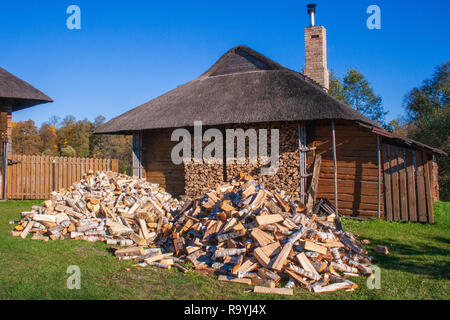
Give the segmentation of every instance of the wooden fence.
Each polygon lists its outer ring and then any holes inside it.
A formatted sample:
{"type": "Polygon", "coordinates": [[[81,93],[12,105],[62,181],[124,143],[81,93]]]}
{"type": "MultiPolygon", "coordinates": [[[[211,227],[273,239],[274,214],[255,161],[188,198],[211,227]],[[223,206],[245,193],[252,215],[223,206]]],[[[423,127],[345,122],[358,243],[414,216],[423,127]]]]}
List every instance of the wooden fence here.
{"type": "Polygon", "coordinates": [[[433,210],[432,211],[433,198],[432,187],[435,183],[432,177],[432,156],[419,150],[415,150],[387,144],[383,144],[382,150],[384,178],[385,215],[388,221],[405,221],[430,223],[434,223],[433,210]]]}
{"type": "Polygon", "coordinates": [[[10,164],[8,167],[8,182],[7,191],[8,199],[47,199],[52,191],[71,186],[75,182],[81,180],[82,176],[91,169],[95,172],[100,171],[118,171],[118,159],[112,159],[77,158],[65,157],[33,156],[27,155],[9,155],[10,164]]]}

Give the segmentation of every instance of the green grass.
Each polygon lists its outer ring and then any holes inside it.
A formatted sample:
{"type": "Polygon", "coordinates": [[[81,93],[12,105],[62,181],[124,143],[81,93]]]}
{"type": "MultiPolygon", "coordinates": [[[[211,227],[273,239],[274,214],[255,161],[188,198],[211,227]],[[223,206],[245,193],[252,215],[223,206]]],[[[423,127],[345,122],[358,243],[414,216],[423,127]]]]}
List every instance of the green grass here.
{"type": "Polygon", "coordinates": [[[450,202],[439,202],[435,204],[435,225],[428,225],[405,223],[390,223],[378,220],[366,221],[344,220],[345,229],[360,235],[360,239],[368,239],[372,242],[365,247],[376,259],[375,264],[381,268],[381,289],[368,290],[365,277],[354,278],[360,287],[354,292],[341,292],[322,294],[312,294],[303,289],[296,289],[293,297],[256,294],[248,291],[252,288],[244,285],[219,282],[213,277],[206,276],[193,272],[183,274],[175,270],[164,270],[153,267],[132,267],[133,261],[119,261],[109,252],[106,244],[69,240],[44,242],[10,236],[13,225],[7,224],[11,220],[19,220],[21,211],[27,211],[33,205],[41,201],[8,201],[0,204],[0,299],[449,299],[450,243],[450,202]],[[68,265],[78,265],[81,270],[81,290],[66,289],[67,271],[68,265]],[[374,253],[373,248],[378,244],[388,245],[391,254],[385,256],[374,253]]]}

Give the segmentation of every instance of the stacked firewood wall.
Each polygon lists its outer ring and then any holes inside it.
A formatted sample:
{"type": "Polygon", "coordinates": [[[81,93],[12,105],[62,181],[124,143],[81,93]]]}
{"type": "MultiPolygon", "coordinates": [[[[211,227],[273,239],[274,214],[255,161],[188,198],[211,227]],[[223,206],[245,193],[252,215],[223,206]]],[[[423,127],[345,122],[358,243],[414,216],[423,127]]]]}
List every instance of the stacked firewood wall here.
{"type": "MultiPolygon", "coordinates": [[[[271,151],[271,129],[279,129],[279,168],[274,174],[266,175],[261,175],[261,168],[269,165],[264,165],[259,161],[256,163],[251,163],[249,156],[249,143],[246,138],[246,147],[245,162],[241,164],[237,162],[236,153],[234,159],[226,159],[226,165],[220,164],[185,164],[185,189],[186,195],[193,197],[201,194],[207,190],[216,188],[217,186],[238,176],[240,173],[249,174],[261,180],[266,188],[271,191],[283,190],[288,194],[294,197],[298,196],[299,191],[299,162],[298,139],[298,124],[294,122],[284,123],[272,123],[244,124],[231,125],[221,128],[224,135],[224,144],[225,142],[225,129],[241,129],[246,130],[253,128],[258,133],[260,129],[267,129],[267,152],[270,157],[271,151]]],[[[313,153],[309,151],[307,163],[310,168],[313,161],[313,153]]],[[[235,141],[235,151],[237,148],[237,141],[235,141]]],[[[210,143],[207,142],[203,144],[205,146],[210,143]]]]}

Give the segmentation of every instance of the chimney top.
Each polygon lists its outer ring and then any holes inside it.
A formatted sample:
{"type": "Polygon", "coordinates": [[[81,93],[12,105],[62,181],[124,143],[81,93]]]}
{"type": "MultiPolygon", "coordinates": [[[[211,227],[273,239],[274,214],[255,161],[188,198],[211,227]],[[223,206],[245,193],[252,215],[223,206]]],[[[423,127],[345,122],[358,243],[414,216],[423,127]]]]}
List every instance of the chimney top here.
{"type": "Polygon", "coordinates": [[[316,10],[316,4],[307,4],[307,13],[309,14],[310,18],[310,27],[313,27],[315,24],[314,17],[316,10]]]}
{"type": "Polygon", "coordinates": [[[314,20],[314,16],[316,9],[316,4],[307,4],[307,11],[310,17],[310,26],[305,28],[305,65],[304,74],[319,84],[327,90],[329,89],[329,73],[327,67],[326,31],[326,29],[322,26],[315,26],[314,20]]]}

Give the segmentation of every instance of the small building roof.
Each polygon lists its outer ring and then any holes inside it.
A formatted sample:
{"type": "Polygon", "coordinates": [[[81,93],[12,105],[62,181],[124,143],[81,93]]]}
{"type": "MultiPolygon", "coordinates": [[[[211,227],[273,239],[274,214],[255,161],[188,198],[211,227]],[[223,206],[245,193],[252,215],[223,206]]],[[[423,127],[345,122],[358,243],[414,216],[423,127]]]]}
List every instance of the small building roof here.
{"type": "Polygon", "coordinates": [[[15,111],[30,107],[35,105],[54,101],[46,95],[26,82],[22,80],[0,67],[0,106],[11,106],[13,111],[15,111]]]}

